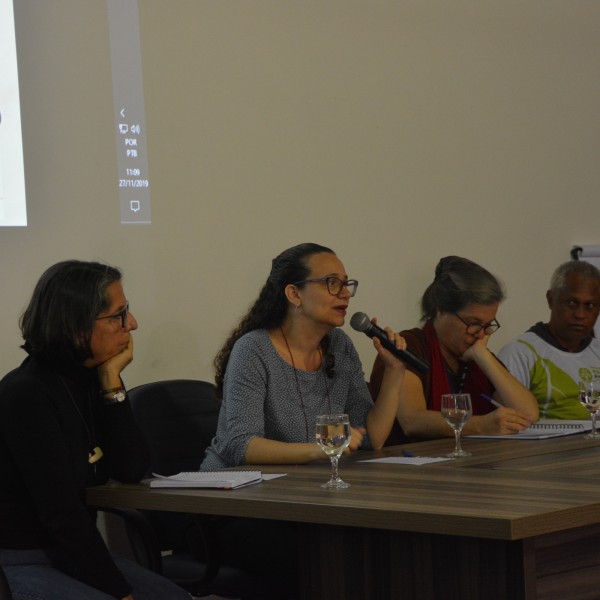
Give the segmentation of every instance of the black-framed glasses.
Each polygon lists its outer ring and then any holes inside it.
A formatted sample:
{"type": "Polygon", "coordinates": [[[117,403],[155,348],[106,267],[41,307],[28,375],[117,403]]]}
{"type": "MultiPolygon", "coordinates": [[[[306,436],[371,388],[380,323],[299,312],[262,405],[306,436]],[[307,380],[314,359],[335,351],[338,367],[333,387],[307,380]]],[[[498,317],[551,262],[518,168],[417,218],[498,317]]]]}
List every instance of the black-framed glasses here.
{"type": "Polygon", "coordinates": [[[122,328],[126,328],[127,317],[129,313],[129,303],[127,302],[124,309],[114,314],[96,318],[95,320],[112,319],[120,319],[122,328]]]}
{"type": "Polygon", "coordinates": [[[485,335],[491,335],[500,328],[500,325],[496,319],[486,324],[470,323],[466,321],[456,313],[452,313],[466,326],[466,333],[474,336],[479,334],[483,330],[485,335]]]}
{"type": "Polygon", "coordinates": [[[352,298],[357,292],[358,281],[353,279],[343,280],[335,276],[327,276],[321,278],[305,280],[293,283],[297,286],[308,283],[326,283],[328,291],[331,295],[337,296],[342,292],[343,288],[347,288],[352,298]]]}

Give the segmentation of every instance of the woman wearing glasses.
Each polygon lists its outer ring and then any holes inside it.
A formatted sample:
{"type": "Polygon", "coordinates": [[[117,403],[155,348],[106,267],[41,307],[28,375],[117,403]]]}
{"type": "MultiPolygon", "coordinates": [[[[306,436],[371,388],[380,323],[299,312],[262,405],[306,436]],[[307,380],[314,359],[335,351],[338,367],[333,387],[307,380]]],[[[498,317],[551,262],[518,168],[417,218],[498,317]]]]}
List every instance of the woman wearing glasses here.
{"type": "MultiPolygon", "coordinates": [[[[248,464],[296,464],[328,459],[315,442],[316,416],[330,413],[348,413],[352,429],[350,449],[383,445],[395,421],[405,366],[374,341],[382,361],[382,384],[377,404],[373,405],[358,356],[349,338],[340,328],[344,323],[350,300],[356,291],[357,281],[348,279],[344,266],[331,249],[309,242],[287,249],[273,260],[271,271],[257,299],[227,340],[215,359],[217,392],[222,401],[217,431],[201,467],[209,470],[248,464]]],[[[269,581],[261,598],[285,599],[294,597],[298,589],[296,582],[295,525],[287,522],[236,518],[221,518],[216,522],[221,560],[269,581]],[[273,552],[273,548],[285,548],[285,552],[273,552]]],[[[388,336],[397,347],[405,348],[404,340],[388,329],[388,336]]]]}
{"type": "MultiPolygon", "coordinates": [[[[381,346],[378,340],[374,341],[381,363],[381,384],[377,403],[373,405],[357,353],[349,338],[340,328],[344,323],[350,300],[357,290],[357,281],[348,279],[344,266],[331,249],[315,244],[301,244],[285,251],[273,260],[271,272],[256,301],[215,358],[217,392],[222,402],[217,433],[202,465],[202,469],[215,469],[246,464],[304,463],[328,459],[315,442],[316,415],[331,413],[348,413],[352,429],[350,449],[355,450],[363,446],[380,448],[388,437],[394,422],[405,369],[403,364],[381,346]]],[[[389,339],[399,348],[405,348],[404,340],[387,328],[389,339]]]]}
{"type": "MultiPolygon", "coordinates": [[[[440,260],[436,268],[434,280],[425,291],[421,301],[423,327],[401,332],[412,352],[430,362],[431,368],[425,375],[411,369],[406,373],[397,415],[400,428],[396,427],[386,444],[402,443],[407,438],[453,436],[453,431],[440,416],[441,394],[465,392],[471,395],[474,416],[465,424],[463,434],[511,434],[526,428],[539,417],[537,404],[532,394],[512,376],[487,347],[488,339],[500,326],[496,319],[499,304],[505,297],[498,280],[483,267],[467,259],[449,255],[440,260]]],[[[376,397],[381,385],[384,367],[378,356],[375,362],[370,380],[371,393],[376,397]]]]}
{"type": "Polygon", "coordinates": [[[127,600],[189,600],[188,594],[167,580],[131,562],[112,557],[101,538],[91,511],[85,504],[85,487],[106,482],[110,477],[123,482],[138,482],[145,474],[148,458],[145,441],[133,418],[120,374],[133,359],[132,332],[138,324],[128,309],[118,270],[106,265],[71,260],[55,264],[41,276],[21,320],[23,347],[28,356],[19,367],[5,376],[0,383],[0,471],[3,475],[0,490],[0,560],[15,598],[34,598],[40,600],[108,600],[112,598],[127,600]]]}

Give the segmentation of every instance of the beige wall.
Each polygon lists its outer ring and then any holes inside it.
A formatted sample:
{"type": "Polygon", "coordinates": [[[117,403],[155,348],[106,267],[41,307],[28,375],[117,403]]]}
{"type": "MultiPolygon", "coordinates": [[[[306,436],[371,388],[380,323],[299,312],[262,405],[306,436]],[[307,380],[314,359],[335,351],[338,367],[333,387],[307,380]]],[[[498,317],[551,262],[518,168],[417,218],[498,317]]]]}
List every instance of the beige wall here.
{"type": "MultiPolygon", "coordinates": [[[[302,0],[140,0],[153,225],[121,226],[119,220],[106,7],[100,0],[20,0],[16,3],[30,226],[0,230],[0,279],[2,283],[0,371],[12,369],[22,358],[17,320],[39,275],[49,264],[65,258],[100,259],[124,268],[126,293],[141,327],[136,334],[136,359],[125,374],[128,385],[170,377],[212,378],[211,360],[225,336],[255,297],[277,252],[303,240],[332,246],[361,286],[351,306],[398,328],[417,324],[419,299],[441,255],[460,254],[482,263],[505,282],[509,296],[497,315],[503,327],[491,341],[494,349],[547,313],[543,297],[552,268],[568,258],[572,244],[600,243],[600,118],[600,4],[594,0],[452,0],[302,0]]],[[[369,372],[373,356],[369,340],[347,327],[369,372]]]]}

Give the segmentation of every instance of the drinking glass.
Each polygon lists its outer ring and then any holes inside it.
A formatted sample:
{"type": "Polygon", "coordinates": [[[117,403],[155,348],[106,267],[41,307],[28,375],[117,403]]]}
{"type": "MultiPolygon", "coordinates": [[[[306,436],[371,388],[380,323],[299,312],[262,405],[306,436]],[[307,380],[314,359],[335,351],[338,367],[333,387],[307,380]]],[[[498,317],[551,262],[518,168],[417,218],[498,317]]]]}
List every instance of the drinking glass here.
{"type": "Polygon", "coordinates": [[[587,381],[579,380],[579,402],[590,412],[592,423],[592,431],[584,436],[587,439],[591,439],[596,440],[600,439],[600,435],[596,428],[596,419],[598,411],[600,407],[600,379],[592,379],[594,380],[587,381]]]}
{"type": "Polygon", "coordinates": [[[342,480],[338,473],[338,465],[339,457],[350,443],[351,433],[348,414],[328,414],[317,416],[316,427],[316,441],[324,452],[330,457],[332,469],[331,479],[320,487],[330,489],[341,489],[350,487],[350,485],[342,480]]]}
{"type": "Polygon", "coordinates": [[[470,453],[461,449],[460,436],[465,423],[469,420],[472,415],[472,408],[470,395],[466,393],[458,394],[443,394],[441,400],[441,414],[448,424],[453,428],[455,437],[455,450],[446,456],[456,458],[470,456],[470,453]]]}

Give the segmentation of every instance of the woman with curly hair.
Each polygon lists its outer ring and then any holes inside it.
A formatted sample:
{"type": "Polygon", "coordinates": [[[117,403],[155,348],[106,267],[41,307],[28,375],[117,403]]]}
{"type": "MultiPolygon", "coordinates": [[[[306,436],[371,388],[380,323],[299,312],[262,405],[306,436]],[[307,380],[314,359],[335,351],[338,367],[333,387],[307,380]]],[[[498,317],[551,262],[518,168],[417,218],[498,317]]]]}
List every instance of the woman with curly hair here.
{"type": "MultiPolygon", "coordinates": [[[[377,404],[372,403],[357,353],[350,339],[340,328],[344,323],[350,300],[355,294],[358,282],[348,278],[343,264],[330,248],[306,242],[288,249],[273,260],[271,272],[256,301],[231,335],[215,359],[217,388],[222,404],[216,436],[207,451],[201,468],[214,469],[245,464],[304,463],[328,459],[315,442],[316,415],[331,413],[348,413],[352,429],[350,451],[366,447],[380,448],[388,436],[394,422],[405,369],[404,364],[383,348],[376,338],[374,344],[382,363],[382,380],[377,404]]],[[[387,328],[389,340],[399,348],[405,349],[404,339],[387,328]]]]}

